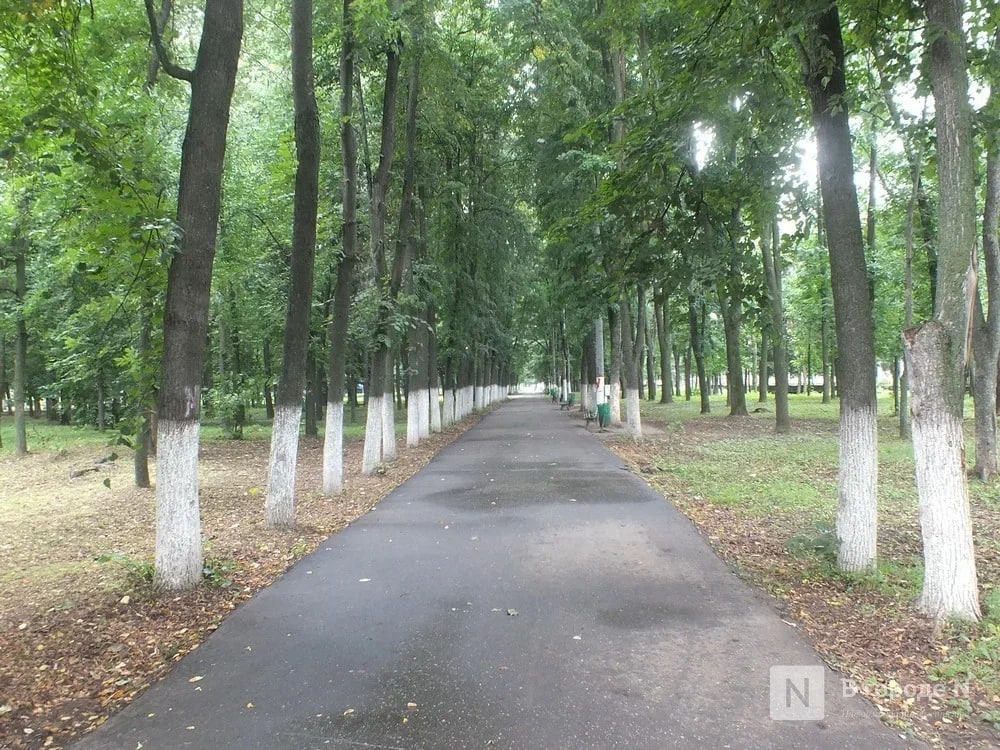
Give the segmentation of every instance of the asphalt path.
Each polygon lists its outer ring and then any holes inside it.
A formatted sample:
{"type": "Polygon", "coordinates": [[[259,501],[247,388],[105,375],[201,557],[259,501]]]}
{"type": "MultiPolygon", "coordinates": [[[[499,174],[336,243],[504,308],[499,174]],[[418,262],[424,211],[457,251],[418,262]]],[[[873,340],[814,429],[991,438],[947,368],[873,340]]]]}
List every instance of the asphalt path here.
{"type": "Polygon", "coordinates": [[[366,516],[333,537],[233,614],[202,646],[182,660],[170,675],[73,747],[77,750],[159,750],[165,748],[311,750],[315,748],[575,750],[694,748],[911,748],[879,721],[875,708],[857,697],[845,697],[840,676],[829,670],[793,628],[781,620],[770,600],[736,578],[685,518],[623,465],[574,413],[563,412],[543,398],[513,399],[488,415],[366,516]],[[811,716],[808,720],[774,720],[775,715],[811,716]],[[786,675],[771,672],[774,667],[795,667],[786,675]]]}

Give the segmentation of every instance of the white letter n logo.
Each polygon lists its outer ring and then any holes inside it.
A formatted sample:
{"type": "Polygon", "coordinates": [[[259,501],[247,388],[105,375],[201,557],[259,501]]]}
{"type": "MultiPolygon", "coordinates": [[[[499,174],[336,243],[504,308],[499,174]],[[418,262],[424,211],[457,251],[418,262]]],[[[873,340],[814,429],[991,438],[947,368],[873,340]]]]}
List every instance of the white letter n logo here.
{"type": "Polygon", "coordinates": [[[817,720],[824,718],[825,712],[825,696],[824,692],[825,670],[823,666],[776,665],[770,668],[770,715],[773,720],[788,721],[817,720]]]}

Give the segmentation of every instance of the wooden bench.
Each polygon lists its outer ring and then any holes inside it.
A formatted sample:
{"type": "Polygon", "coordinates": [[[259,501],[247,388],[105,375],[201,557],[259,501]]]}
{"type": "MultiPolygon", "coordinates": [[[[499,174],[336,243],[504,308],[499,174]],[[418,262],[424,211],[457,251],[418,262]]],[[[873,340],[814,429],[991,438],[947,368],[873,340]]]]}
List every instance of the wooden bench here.
{"type": "Polygon", "coordinates": [[[584,414],[585,423],[585,427],[588,428],[591,421],[598,421],[599,417],[596,411],[591,411],[584,414]]]}
{"type": "Polygon", "coordinates": [[[560,401],[560,410],[567,409],[571,409],[575,404],[575,394],[570,393],[567,400],[560,401]]]}

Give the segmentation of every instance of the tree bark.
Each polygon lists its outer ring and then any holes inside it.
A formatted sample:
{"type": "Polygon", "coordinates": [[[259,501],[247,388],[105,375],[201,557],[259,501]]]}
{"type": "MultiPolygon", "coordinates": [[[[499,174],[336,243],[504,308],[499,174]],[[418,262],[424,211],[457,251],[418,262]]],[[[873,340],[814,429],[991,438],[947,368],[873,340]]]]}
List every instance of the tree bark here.
{"type": "Polygon", "coordinates": [[[917,608],[937,621],[950,617],[974,621],[980,618],[976,569],[972,535],[962,427],[970,311],[975,284],[975,176],[972,117],[968,96],[966,41],[962,21],[963,2],[952,0],[926,0],[928,49],[935,106],[939,200],[937,297],[933,321],[903,333],[910,380],[913,441],[924,553],[924,584],[917,608]]]}
{"type": "Polygon", "coordinates": [[[608,379],[609,385],[609,400],[611,421],[613,425],[621,425],[621,382],[623,362],[623,342],[622,315],[613,306],[608,309],[608,320],[610,331],[611,347],[612,351],[610,371],[608,379]]]}
{"type": "Polygon", "coordinates": [[[775,383],[775,429],[777,433],[786,433],[791,429],[788,399],[788,364],[782,282],[783,271],[781,261],[779,228],[775,219],[768,217],[764,221],[764,230],[761,242],[761,248],[772,330],[775,383]]]}
{"type": "MultiPolygon", "coordinates": [[[[371,242],[374,260],[379,302],[374,332],[376,344],[372,367],[372,394],[367,413],[362,469],[364,474],[371,475],[384,463],[394,460],[396,455],[394,424],[394,387],[395,383],[388,315],[395,298],[392,289],[397,277],[395,266],[389,269],[386,256],[386,235],[387,203],[396,138],[397,91],[399,79],[401,39],[397,39],[386,51],[386,74],[384,90],[379,164],[374,178],[371,211],[371,242]]],[[[407,187],[404,183],[403,205],[400,210],[400,241],[405,246],[408,241],[409,217],[403,214],[407,209],[407,187]]],[[[408,188],[412,191],[412,181],[408,188]]]]}
{"type": "Polygon", "coordinates": [[[149,314],[143,312],[136,349],[136,358],[139,364],[140,371],[137,384],[136,405],[138,428],[134,449],[133,463],[134,485],[139,488],[149,488],[151,485],[148,462],[152,427],[151,423],[152,407],[150,403],[150,394],[152,390],[152,384],[146,376],[146,363],[150,356],[150,343],[152,322],[149,314]]]}
{"type": "Polygon", "coordinates": [[[672,364],[672,334],[670,322],[669,296],[662,286],[654,297],[654,315],[656,332],[660,354],[660,368],[661,380],[660,403],[668,404],[673,402],[674,388],[671,370],[672,364]]]}
{"type": "MultiPolygon", "coordinates": [[[[975,475],[985,482],[992,480],[998,472],[996,402],[998,357],[1000,353],[1000,248],[998,244],[998,218],[1000,214],[1000,145],[994,133],[987,133],[987,148],[985,199],[982,235],[988,305],[988,312],[983,309],[982,294],[976,292],[972,333],[973,360],[973,392],[975,407],[975,475]]],[[[995,112],[1000,100],[994,82],[986,109],[995,112]]],[[[994,38],[994,49],[1000,49],[1000,29],[994,38]]]]}
{"type": "MultiPolygon", "coordinates": [[[[320,127],[315,93],[312,55],[313,41],[313,0],[293,0],[291,29],[292,47],[291,55],[297,165],[295,183],[290,284],[286,312],[281,370],[276,391],[275,417],[273,423],[265,513],[268,528],[289,528],[295,526],[295,477],[304,387],[308,370],[315,375],[315,365],[308,352],[309,346],[318,206],[318,187],[320,156],[320,127]]],[[[313,402],[317,398],[315,377],[310,377],[313,402]]],[[[310,419],[315,426],[315,406],[309,403],[310,419]]]]}
{"type": "Polygon", "coordinates": [[[182,151],[177,213],[181,244],[170,262],[164,320],[163,362],[159,403],[156,499],[157,513],[155,583],[159,589],[176,590],[192,587],[201,581],[203,562],[198,490],[198,452],[202,372],[205,359],[209,297],[221,198],[221,183],[231,102],[243,32],[243,0],[207,0],[195,69],[189,75],[192,90],[188,122],[182,151]]]}
{"type": "MultiPolygon", "coordinates": [[[[327,405],[323,449],[323,472],[322,487],[324,495],[331,496],[339,494],[343,491],[343,442],[345,373],[352,288],[357,256],[358,227],[357,213],[358,150],[353,117],[355,35],[352,0],[343,0],[343,35],[340,66],[341,100],[341,137],[343,172],[342,195],[342,256],[338,266],[332,312],[328,327],[327,405]]],[[[369,407],[372,391],[370,385],[365,397],[369,407]]],[[[351,382],[352,395],[356,394],[356,385],[351,382]]]]}
{"type": "Polygon", "coordinates": [[[645,291],[640,284],[637,289],[636,317],[634,326],[631,309],[630,292],[624,293],[621,298],[621,331],[626,403],[626,432],[634,440],[640,440],[642,436],[639,389],[645,334],[645,291]]]}
{"type": "MultiPolygon", "coordinates": [[[[758,402],[762,404],[767,402],[769,379],[769,359],[770,355],[768,346],[769,338],[767,328],[762,325],[760,340],[760,353],[758,379],[758,402]]],[[[786,385],[787,383],[787,374],[786,376],[786,385]]]]}
{"type": "Polygon", "coordinates": [[[693,295],[688,296],[688,311],[690,334],[690,348],[695,361],[700,394],[700,414],[710,414],[710,387],[706,367],[704,351],[704,331],[699,320],[698,307],[693,295]]]}
{"type": "Polygon", "coordinates": [[[874,334],[872,312],[853,165],[844,60],[845,55],[837,5],[833,5],[814,16],[809,25],[806,43],[797,43],[812,108],[813,125],[816,132],[824,222],[829,248],[833,296],[839,351],[838,377],[840,381],[839,486],[837,518],[838,565],[842,570],[857,571],[873,568],[877,559],[877,439],[874,334]]]}
{"type": "Polygon", "coordinates": [[[15,298],[17,305],[14,359],[13,388],[15,439],[15,453],[20,456],[27,455],[26,423],[25,404],[28,337],[24,308],[27,294],[26,273],[26,255],[25,246],[28,241],[26,237],[18,236],[15,260],[15,298]]]}

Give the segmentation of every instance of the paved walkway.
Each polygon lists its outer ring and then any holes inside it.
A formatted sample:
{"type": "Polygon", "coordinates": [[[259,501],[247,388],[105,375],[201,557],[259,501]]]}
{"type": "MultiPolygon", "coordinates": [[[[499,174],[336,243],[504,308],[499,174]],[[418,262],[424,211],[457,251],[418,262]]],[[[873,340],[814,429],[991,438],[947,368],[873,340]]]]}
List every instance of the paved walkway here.
{"type": "MultiPolygon", "coordinates": [[[[167,678],[76,746],[76,750],[173,748],[299,750],[314,748],[576,750],[695,748],[903,748],[909,746],[879,722],[875,709],[857,698],[843,698],[839,677],[822,667],[811,677],[809,710],[817,711],[818,680],[825,676],[825,716],[807,721],[775,721],[770,718],[769,675],[774,665],[821,665],[818,658],[793,629],[782,622],[766,597],[749,589],[713,554],[686,519],[630,472],[572,415],[539,398],[520,398],[490,414],[372,512],[330,540],[228,618],[203,646],[183,660],[167,678]]],[[[805,710],[805,685],[796,676],[798,691],[778,682],[778,709],[805,710]]]]}

